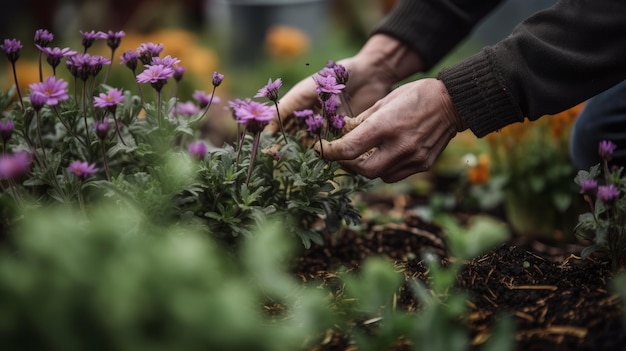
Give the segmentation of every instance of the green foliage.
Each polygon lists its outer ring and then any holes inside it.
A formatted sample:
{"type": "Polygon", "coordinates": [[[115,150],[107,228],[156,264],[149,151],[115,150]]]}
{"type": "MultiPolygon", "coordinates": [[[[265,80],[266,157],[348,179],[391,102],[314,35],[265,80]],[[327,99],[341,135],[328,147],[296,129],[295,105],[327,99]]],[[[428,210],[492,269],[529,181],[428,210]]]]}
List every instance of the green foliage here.
{"type": "MultiPolygon", "coordinates": [[[[485,217],[479,217],[467,226],[462,226],[452,218],[447,217],[440,219],[448,234],[448,244],[452,249],[455,260],[444,265],[437,256],[427,253],[424,258],[429,268],[429,284],[416,280],[402,281],[402,274],[387,260],[380,258],[374,258],[367,261],[358,273],[353,273],[344,278],[345,294],[342,298],[354,302],[344,305],[348,314],[357,320],[363,321],[364,328],[355,330],[354,338],[360,350],[386,350],[399,340],[405,339],[409,341],[412,350],[446,351],[469,350],[469,337],[467,330],[467,296],[455,287],[456,279],[464,260],[481,254],[508,238],[508,231],[501,223],[485,217]],[[421,310],[413,313],[396,309],[393,302],[394,296],[402,284],[407,284],[421,305],[421,310]],[[372,329],[366,329],[371,324],[377,327],[372,329]]],[[[513,328],[509,319],[502,318],[504,324],[495,329],[484,350],[514,350],[513,328]]]]}
{"type": "Polygon", "coordinates": [[[314,289],[300,289],[300,283],[280,268],[291,246],[277,225],[267,226],[241,250],[246,254],[231,256],[207,236],[182,225],[150,226],[150,232],[145,230],[148,219],[142,217],[143,209],[117,203],[106,203],[95,207],[88,218],[66,206],[54,206],[28,213],[28,220],[21,221],[12,247],[4,247],[0,256],[0,307],[3,311],[0,321],[0,335],[5,349],[120,350],[293,350],[298,348],[306,337],[328,326],[330,311],[321,291],[314,289]],[[281,297],[290,307],[283,317],[271,317],[263,312],[262,305],[267,296],[281,297]],[[278,255],[267,255],[270,250],[278,255]]]}
{"type": "Polygon", "coordinates": [[[580,215],[575,231],[578,236],[591,244],[582,250],[581,256],[585,257],[596,251],[607,253],[615,271],[626,265],[626,197],[622,195],[626,193],[626,176],[622,175],[624,167],[616,167],[609,169],[607,162],[603,161],[604,168],[599,164],[591,167],[589,171],[580,170],[575,179],[575,183],[582,186],[585,181],[592,181],[604,184],[603,187],[612,186],[619,192],[617,197],[608,201],[597,196],[596,189],[590,193],[583,193],[583,197],[589,206],[589,211],[580,215]]]}

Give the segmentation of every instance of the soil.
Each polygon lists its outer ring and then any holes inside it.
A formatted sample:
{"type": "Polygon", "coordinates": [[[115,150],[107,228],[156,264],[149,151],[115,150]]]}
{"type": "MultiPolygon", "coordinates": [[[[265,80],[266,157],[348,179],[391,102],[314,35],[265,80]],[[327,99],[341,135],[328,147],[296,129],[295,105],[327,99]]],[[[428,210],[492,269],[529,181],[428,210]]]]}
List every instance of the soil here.
{"type": "MultiPolygon", "coordinates": [[[[491,329],[503,312],[513,316],[516,326],[516,350],[626,350],[626,332],[622,320],[622,306],[618,297],[610,292],[611,271],[609,263],[600,258],[582,258],[578,256],[582,247],[577,244],[555,243],[549,244],[515,235],[510,241],[485,254],[466,263],[458,275],[457,287],[464,290],[469,297],[470,315],[468,328],[472,342],[468,349],[478,349],[488,338],[491,329]]],[[[444,263],[454,258],[448,256],[442,231],[435,226],[424,221],[413,211],[411,201],[390,199],[386,202],[380,199],[375,200],[387,214],[402,218],[398,222],[383,224],[367,224],[365,234],[347,229],[331,235],[326,232],[324,245],[314,246],[297,257],[293,267],[294,272],[303,282],[318,279],[332,289],[339,289],[341,282],[335,273],[342,267],[358,270],[363,260],[374,255],[385,255],[403,269],[406,279],[419,279],[427,283],[426,268],[420,257],[426,250],[438,254],[444,263]]],[[[356,346],[350,343],[349,331],[335,330],[320,338],[320,342],[308,351],[356,351],[356,346]]],[[[398,301],[398,306],[412,312],[419,309],[418,303],[405,288],[398,301]]],[[[410,346],[398,341],[397,346],[389,351],[410,350],[410,346]]]]}

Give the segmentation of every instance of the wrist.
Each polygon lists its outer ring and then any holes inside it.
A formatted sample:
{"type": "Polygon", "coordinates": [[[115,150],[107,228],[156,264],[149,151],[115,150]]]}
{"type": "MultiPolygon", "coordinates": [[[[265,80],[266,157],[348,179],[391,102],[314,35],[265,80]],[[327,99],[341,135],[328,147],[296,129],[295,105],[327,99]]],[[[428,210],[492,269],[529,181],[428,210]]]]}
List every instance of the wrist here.
{"type": "Polygon", "coordinates": [[[359,61],[365,62],[368,70],[377,75],[379,79],[384,79],[390,86],[416,73],[423,71],[424,64],[419,54],[398,40],[386,34],[374,34],[369,39],[357,54],[359,61]]]}

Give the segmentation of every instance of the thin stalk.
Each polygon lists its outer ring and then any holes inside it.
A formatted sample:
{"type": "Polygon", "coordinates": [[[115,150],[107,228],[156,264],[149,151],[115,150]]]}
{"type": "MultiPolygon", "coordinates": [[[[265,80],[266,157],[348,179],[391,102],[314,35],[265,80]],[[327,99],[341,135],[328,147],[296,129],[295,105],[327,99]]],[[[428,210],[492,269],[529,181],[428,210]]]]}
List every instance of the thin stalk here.
{"type": "Polygon", "coordinates": [[[25,109],[22,96],[21,93],[17,76],[15,64],[16,63],[12,62],[12,67],[13,75],[16,87],[17,92],[20,102],[22,109],[23,112],[25,109]]]}
{"type": "Polygon", "coordinates": [[[47,164],[47,157],[41,131],[41,118],[40,111],[36,109],[36,123],[38,139],[41,147],[44,158],[44,164],[47,164]]]}
{"type": "Polygon", "coordinates": [[[341,93],[339,94],[341,105],[344,106],[346,113],[347,116],[350,117],[354,117],[354,115],[353,113],[346,94],[345,91],[341,91],[341,93]]]}
{"type": "Polygon", "coordinates": [[[87,84],[86,80],[83,80],[83,95],[82,99],[83,105],[83,113],[85,129],[86,137],[86,143],[89,144],[89,140],[90,140],[88,124],[87,119],[87,104],[86,99],[87,101],[87,93],[86,95],[87,84]]]}
{"type": "Polygon", "coordinates": [[[250,162],[247,176],[246,185],[248,185],[251,178],[252,173],[254,166],[256,158],[256,154],[257,152],[260,139],[261,132],[257,131],[254,136],[254,138],[251,152],[250,157],[250,162]]]}
{"type": "Polygon", "coordinates": [[[42,82],[43,82],[43,78],[42,61],[42,53],[43,52],[39,51],[38,65],[39,73],[39,81],[42,82]]]}
{"type": "Polygon", "coordinates": [[[101,147],[103,159],[103,162],[107,179],[110,183],[111,179],[109,169],[108,162],[106,154],[106,149],[104,139],[101,139],[101,147]]]}
{"type": "Polygon", "coordinates": [[[283,138],[285,141],[285,143],[288,143],[286,136],[280,114],[277,101],[274,101],[275,109],[276,107],[277,116],[279,123],[280,128],[283,138]]]}

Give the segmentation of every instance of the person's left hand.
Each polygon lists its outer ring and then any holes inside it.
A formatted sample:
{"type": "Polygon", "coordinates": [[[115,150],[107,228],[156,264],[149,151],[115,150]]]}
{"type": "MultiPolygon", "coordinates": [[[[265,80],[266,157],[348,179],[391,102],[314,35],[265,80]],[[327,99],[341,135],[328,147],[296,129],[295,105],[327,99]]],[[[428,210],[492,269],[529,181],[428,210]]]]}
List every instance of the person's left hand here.
{"type": "Polygon", "coordinates": [[[352,130],[339,139],[315,144],[315,149],[325,159],[338,161],[345,168],[370,178],[380,177],[384,182],[396,182],[416,173],[428,170],[453,137],[459,132],[467,128],[457,112],[443,83],[437,79],[430,78],[419,80],[402,85],[377,102],[371,107],[347,123],[352,130]]]}

